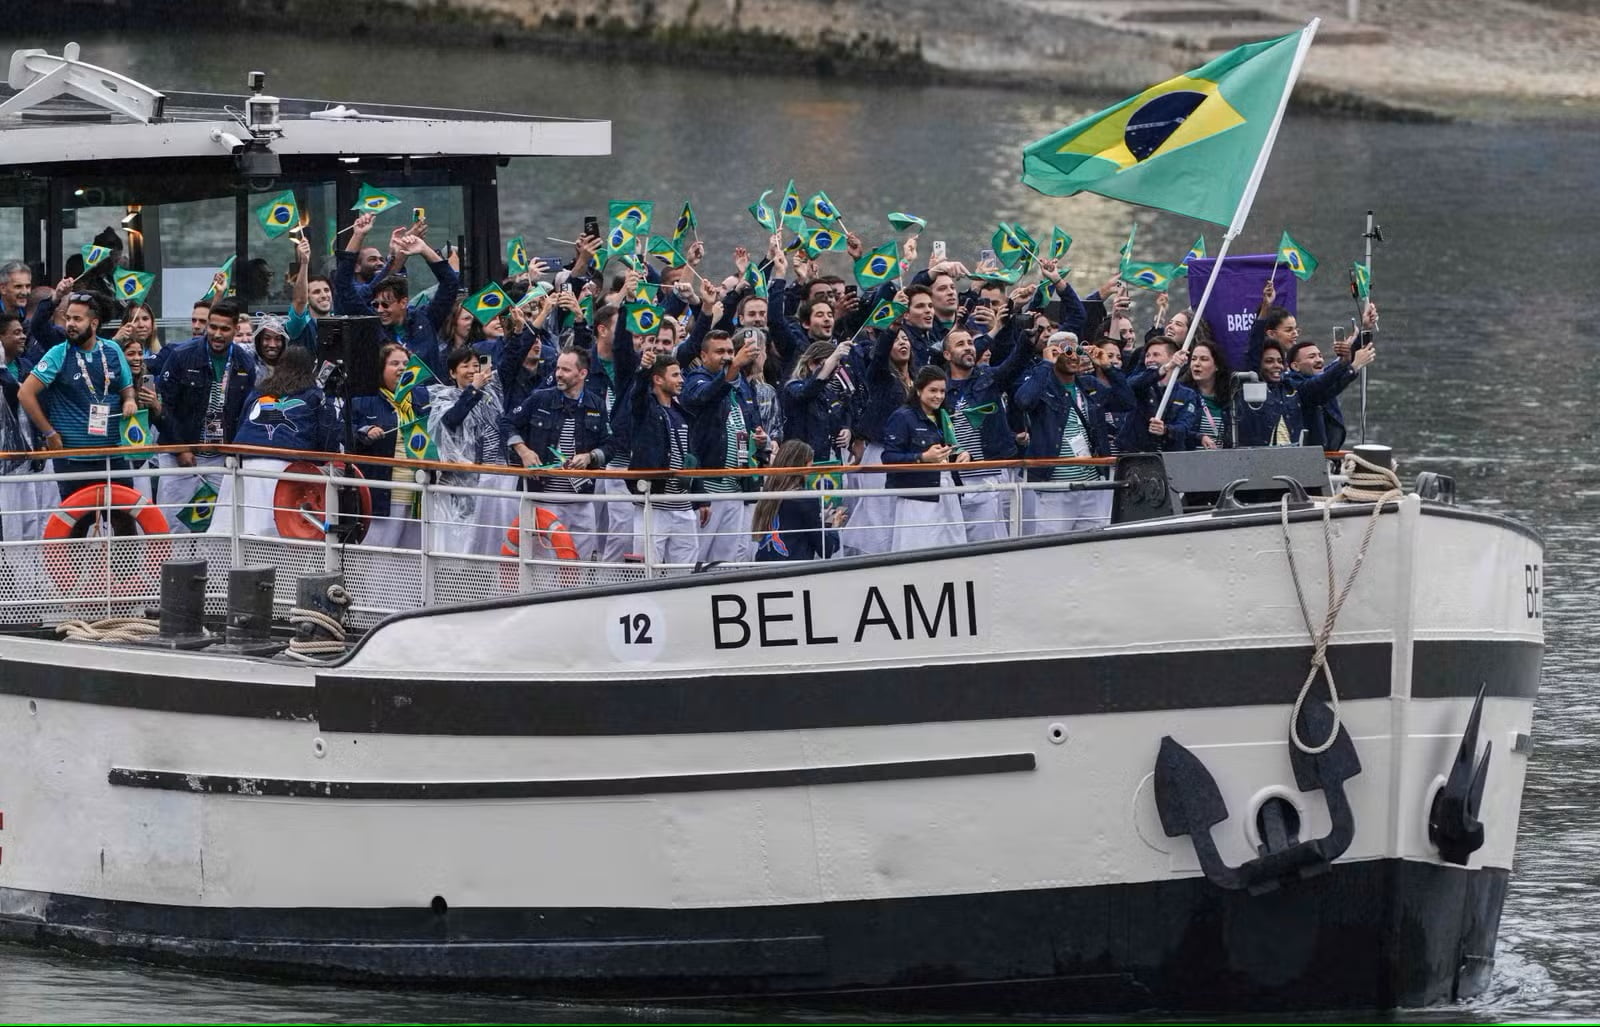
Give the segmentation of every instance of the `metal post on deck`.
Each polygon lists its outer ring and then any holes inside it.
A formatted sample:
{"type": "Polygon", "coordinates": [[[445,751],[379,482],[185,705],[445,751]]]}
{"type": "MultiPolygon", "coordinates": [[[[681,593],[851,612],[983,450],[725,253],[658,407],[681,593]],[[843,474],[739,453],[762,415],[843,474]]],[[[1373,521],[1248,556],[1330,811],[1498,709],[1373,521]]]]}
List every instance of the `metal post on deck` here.
{"type": "Polygon", "coordinates": [[[342,572],[342,561],[336,534],[333,527],[339,517],[339,487],[332,478],[341,472],[336,468],[330,466],[328,479],[325,485],[323,538],[324,546],[324,569],[327,574],[342,572]]]}
{"type": "Polygon", "coordinates": [[[432,491],[427,479],[427,472],[419,469],[414,472],[414,481],[423,487],[418,497],[418,511],[420,538],[419,543],[422,605],[428,607],[433,606],[433,562],[430,551],[431,541],[431,527],[430,516],[433,499],[432,491]]]}
{"type": "Polygon", "coordinates": [[[1010,513],[1010,535],[1014,538],[1021,537],[1023,525],[1023,508],[1024,486],[1026,479],[1026,470],[1018,468],[1021,477],[1011,483],[1014,495],[1010,513]]]}
{"type": "Polygon", "coordinates": [[[231,479],[231,490],[230,501],[231,513],[230,536],[230,568],[243,567],[241,531],[242,511],[242,479],[240,473],[240,458],[234,455],[226,455],[224,459],[224,467],[231,479]]]}
{"type": "Polygon", "coordinates": [[[517,530],[516,558],[518,562],[518,591],[524,593],[533,591],[532,573],[530,564],[532,531],[530,526],[536,525],[536,510],[531,492],[519,491],[517,530]]]}
{"type": "Polygon", "coordinates": [[[641,534],[643,551],[641,555],[647,579],[655,577],[654,545],[653,547],[654,531],[653,519],[654,513],[650,490],[648,486],[643,493],[644,500],[641,514],[643,528],[641,534]]]}

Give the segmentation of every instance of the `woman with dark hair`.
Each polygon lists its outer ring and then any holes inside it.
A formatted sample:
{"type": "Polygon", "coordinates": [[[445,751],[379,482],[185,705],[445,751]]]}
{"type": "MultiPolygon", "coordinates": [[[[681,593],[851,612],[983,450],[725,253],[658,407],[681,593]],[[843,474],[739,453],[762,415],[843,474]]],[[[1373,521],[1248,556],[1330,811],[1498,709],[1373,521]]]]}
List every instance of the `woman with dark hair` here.
{"type": "MultiPolygon", "coordinates": [[[[428,425],[431,402],[427,388],[421,384],[404,390],[399,382],[411,358],[407,348],[391,342],[380,349],[382,373],[380,395],[353,397],[350,403],[356,454],[409,459],[405,440],[417,425],[428,425]]],[[[374,487],[372,491],[372,523],[364,541],[369,545],[416,548],[421,544],[418,492],[374,487]]],[[[413,482],[414,469],[405,466],[374,464],[360,467],[366,477],[376,481],[413,482]]]]}
{"type": "MultiPolygon", "coordinates": [[[[912,394],[913,346],[911,338],[902,328],[897,327],[878,333],[865,376],[865,394],[854,420],[854,429],[863,444],[859,464],[869,466],[885,463],[883,436],[887,422],[912,394]]],[[[864,554],[887,552],[893,547],[895,498],[886,496],[868,496],[854,499],[848,505],[852,525],[842,538],[842,545],[849,553],[864,554]]],[[[849,476],[849,487],[861,489],[880,489],[886,486],[884,472],[866,472],[849,476]]]]}
{"type": "MultiPolygon", "coordinates": [[[[242,468],[276,473],[284,470],[302,452],[334,452],[338,445],[339,430],[333,406],[316,383],[316,360],[309,350],[299,346],[287,347],[271,372],[247,398],[233,444],[285,451],[282,459],[256,455],[243,457],[242,468]]],[[[277,482],[273,477],[238,476],[240,491],[240,533],[261,536],[278,536],[274,498],[277,482]]],[[[210,531],[226,533],[231,529],[235,475],[222,476],[210,531]]]]}
{"type": "Polygon", "coordinates": [[[815,454],[823,454],[825,458],[848,454],[850,411],[855,386],[842,367],[852,349],[852,341],[846,340],[836,343],[825,340],[811,343],[803,353],[779,393],[787,437],[808,443],[815,454]]]}
{"type": "MultiPolygon", "coordinates": [[[[488,362],[469,346],[454,348],[445,359],[450,384],[436,384],[431,391],[429,429],[442,462],[483,465],[502,463],[504,449],[499,425],[502,412],[501,384],[488,362]]],[[[451,553],[472,553],[482,532],[478,509],[485,503],[499,500],[471,495],[442,493],[436,494],[430,548],[451,553]]],[[[484,479],[501,477],[473,471],[441,471],[437,479],[440,485],[474,488],[496,486],[484,479]]],[[[496,553],[506,530],[502,526],[496,538],[496,553]]]]}
{"type": "Polygon", "coordinates": [[[1189,448],[1217,449],[1231,447],[1231,374],[1221,350],[1214,342],[1198,338],[1192,345],[1188,364],[1179,380],[1194,389],[1201,401],[1195,430],[1191,435],[1189,448]]]}
{"type": "MultiPolygon", "coordinates": [[[[947,383],[946,372],[932,365],[918,370],[908,402],[891,414],[883,430],[883,460],[885,464],[934,464],[967,462],[971,454],[956,448],[944,429],[941,418],[947,383]]],[[[965,541],[965,525],[957,495],[947,492],[942,494],[893,497],[893,551],[902,551],[935,546],[958,545],[965,541]]],[[[893,489],[923,489],[960,484],[948,471],[920,470],[890,471],[886,476],[886,487],[893,489]]]]}
{"type": "MultiPolygon", "coordinates": [[[[844,516],[843,508],[828,509],[825,497],[819,493],[816,498],[784,499],[762,498],[756,502],[752,524],[753,534],[757,544],[756,561],[763,562],[819,559],[829,557],[838,549],[838,527],[844,516]],[[825,526],[825,518],[832,526],[825,526]]],[[[792,474],[770,475],[764,480],[761,492],[774,493],[799,491],[806,488],[806,475],[803,469],[811,464],[814,453],[810,445],[800,439],[789,439],[779,447],[772,466],[801,468],[792,474]]]]}
{"type": "MultiPolygon", "coordinates": [[[[150,332],[140,333],[129,328],[130,321],[125,321],[114,337],[128,364],[135,388],[135,398],[139,409],[148,413],[149,443],[158,445],[164,425],[163,408],[148,362],[149,355],[139,335],[150,338],[150,332]]],[[[156,480],[147,476],[134,478],[134,486],[149,499],[154,500],[156,480]]],[[[136,471],[156,464],[154,456],[131,458],[130,467],[136,471]]]]}

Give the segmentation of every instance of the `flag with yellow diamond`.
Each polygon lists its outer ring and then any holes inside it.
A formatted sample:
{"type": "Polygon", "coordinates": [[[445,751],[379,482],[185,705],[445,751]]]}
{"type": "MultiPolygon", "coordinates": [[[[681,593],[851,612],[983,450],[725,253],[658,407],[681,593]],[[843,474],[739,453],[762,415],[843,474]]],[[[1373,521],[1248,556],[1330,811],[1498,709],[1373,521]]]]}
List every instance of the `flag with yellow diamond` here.
{"type": "Polygon", "coordinates": [[[647,336],[656,334],[665,319],[664,310],[653,303],[631,302],[624,306],[624,316],[627,329],[633,336],[647,336]]]}
{"type": "Polygon", "coordinates": [[[295,197],[293,191],[285,190],[256,209],[256,216],[267,238],[275,239],[299,226],[300,220],[295,197]]]}
{"type": "Polygon", "coordinates": [[[854,265],[854,274],[860,288],[864,290],[873,289],[896,276],[900,267],[897,244],[891,241],[865,253],[854,265]]]}
{"type": "Polygon", "coordinates": [[[1121,102],[1025,146],[1021,182],[1047,195],[1071,195],[1084,191],[1230,226],[1290,83],[1298,48],[1310,27],[1287,35],[1234,48],[1196,69],[1150,87],[1121,102]]]}
{"type": "Polygon", "coordinates": [[[653,201],[611,201],[609,205],[610,220],[613,225],[626,225],[631,233],[636,236],[645,234],[650,228],[653,215],[653,201]]]}
{"type": "Polygon", "coordinates": [[[1154,292],[1162,292],[1167,290],[1178,273],[1179,265],[1168,263],[1128,263],[1123,266],[1120,277],[1122,281],[1130,286],[1154,292]]]}
{"type": "Polygon", "coordinates": [[[863,327],[872,328],[887,328],[900,318],[909,308],[906,304],[896,302],[891,298],[883,298],[873,309],[863,327]]]}
{"type": "Polygon", "coordinates": [[[471,296],[464,302],[464,307],[482,324],[487,324],[497,316],[505,312],[511,305],[510,298],[497,283],[492,283],[471,296]]]}
{"type": "Polygon", "coordinates": [[[357,199],[351,209],[368,213],[378,214],[400,204],[401,200],[396,196],[362,182],[357,199]]]}
{"type": "Polygon", "coordinates": [[[1065,232],[1058,226],[1053,226],[1049,251],[1049,258],[1058,262],[1065,257],[1072,243],[1072,237],[1065,232]]]}
{"type": "Polygon", "coordinates": [[[768,190],[763,192],[756,202],[748,208],[753,217],[764,230],[770,233],[778,230],[779,221],[777,212],[766,202],[768,197],[773,190],[768,190]]]}
{"type": "Polygon", "coordinates": [[[434,377],[430,368],[418,355],[412,354],[398,377],[394,395],[396,404],[404,401],[418,385],[434,377]]]}
{"type": "Polygon", "coordinates": [[[1315,271],[1318,264],[1317,259],[1301,246],[1285,231],[1281,238],[1277,258],[1302,281],[1309,279],[1315,271]]]}
{"type": "Polygon", "coordinates": [[[681,243],[684,238],[697,228],[697,219],[689,202],[685,201],[681,212],[675,225],[672,240],[675,244],[681,243]]]}
{"type": "Polygon", "coordinates": [[[401,434],[406,454],[410,458],[420,460],[438,461],[440,457],[435,443],[428,429],[426,418],[417,418],[399,426],[398,430],[401,434]]]}
{"type": "Polygon", "coordinates": [[[154,273],[141,272],[119,267],[115,267],[113,275],[113,286],[118,299],[125,303],[138,303],[144,300],[155,279],[154,273]]]}
{"type": "Polygon", "coordinates": [[[795,186],[794,180],[790,179],[787,185],[781,202],[780,213],[780,222],[786,229],[797,234],[804,232],[806,228],[806,222],[801,212],[802,202],[795,186]]]}
{"type": "Polygon", "coordinates": [[[819,227],[809,231],[802,237],[806,250],[811,257],[816,257],[823,252],[836,251],[845,251],[849,245],[845,233],[830,228],[819,227]]]}
{"type": "Polygon", "coordinates": [[[517,275],[529,270],[529,256],[523,236],[519,235],[508,241],[506,248],[506,258],[509,275],[517,275]]]}

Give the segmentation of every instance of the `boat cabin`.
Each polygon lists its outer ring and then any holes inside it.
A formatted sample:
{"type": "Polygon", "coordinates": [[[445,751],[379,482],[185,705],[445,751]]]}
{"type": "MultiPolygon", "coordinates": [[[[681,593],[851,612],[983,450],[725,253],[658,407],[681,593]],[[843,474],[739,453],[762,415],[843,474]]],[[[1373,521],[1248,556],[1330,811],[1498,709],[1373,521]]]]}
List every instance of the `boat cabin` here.
{"type": "Polygon", "coordinates": [[[156,274],[147,298],[162,323],[188,323],[191,303],[206,292],[214,272],[234,256],[234,281],[245,310],[282,311],[288,302],[287,272],[295,251],[288,236],[269,237],[256,211],[285,191],[292,191],[317,267],[339,246],[363,187],[401,195],[406,203],[381,214],[369,241],[382,248],[390,230],[421,213],[428,219],[430,243],[459,250],[462,277],[475,286],[504,273],[496,188],[498,171],[514,157],[606,155],[610,150],[610,122],[279,97],[267,94],[264,74],[251,72],[248,95],[160,91],[80,59],[77,44],[68,44],[59,58],[36,48],[14,51],[0,95],[0,259],[22,258],[34,269],[35,283],[51,283],[82,268],[81,249],[109,230],[118,236],[117,266],[156,274]]]}

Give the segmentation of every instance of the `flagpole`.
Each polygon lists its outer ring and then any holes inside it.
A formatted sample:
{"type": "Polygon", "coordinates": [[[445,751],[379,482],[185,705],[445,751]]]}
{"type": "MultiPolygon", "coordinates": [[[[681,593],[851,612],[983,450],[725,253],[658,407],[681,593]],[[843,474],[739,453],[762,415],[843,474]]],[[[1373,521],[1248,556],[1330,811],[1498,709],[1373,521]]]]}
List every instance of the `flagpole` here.
{"type": "MultiPolygon", "coordinates": [[[[1188,325],[1188,330],[1180,351],[1186,354],[1190,351],[1206,306],[1232,241],[1242,230],[1249,213],[1276,139],[1289,99],[1302,67],[1310,45],[1321,22],[1321,18],[1313,18],[1302,31],[1277,109],[1232,220],[1226,232],[1214,266],[1188,325]]],[[[1154,415],[1155,419],[1161,419],[1174,391],[1179,376],[1175,368],[1170,375],[1161,401],[1154,415]]]]}
{"type": "MultiPolygon", "coordinates": [[[[1379,238],[1374,211],[1369,210],[1366,215],[1366,222],[1364,238],[1366,271],[1370,288],[1373,242],[1375,238],[1379,238]]],[[[1367,367],[1363,367],[1361,371],[1360,414],[1360,438],[1363,445],[1367,443],[1368,380],[1367,367]]],[[[1356,326],[1357,339],[1363,327],[1367,306],[1370,302],[1370,297],[1358,303],[1358,318],[1356,326]]],[[[1372,330],[1376,334],[1376,323],[1372,330]]]]}

